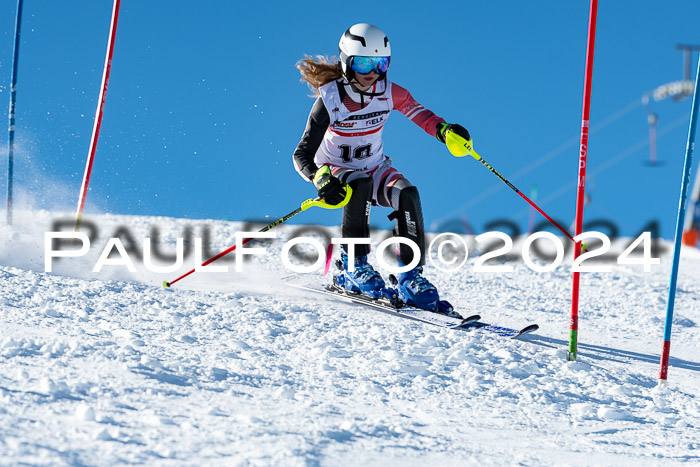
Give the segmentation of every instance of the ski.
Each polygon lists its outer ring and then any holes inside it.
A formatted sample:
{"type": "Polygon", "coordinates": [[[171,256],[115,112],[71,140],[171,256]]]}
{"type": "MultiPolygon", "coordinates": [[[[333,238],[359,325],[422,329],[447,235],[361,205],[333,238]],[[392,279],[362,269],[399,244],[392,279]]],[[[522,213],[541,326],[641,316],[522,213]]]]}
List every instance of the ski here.
{"type": "Polygon", "coordinates": [[[360,294],[351,293],[342,288],[332,284],[326,285],[312,285],[300,283],[290,278],[283,279],[284,283],[293,287],[329,296],[353,303],[368,306],[385,313],[445,328],[470,331],[475,330],[486,331],[505,338],[516,338],[535,331],[540,327],[536,324],[532,324],[520,329],[514,329],[481,322],[481,316],[477,314],[471,315],[465,318],[452,317],[442,313],[425,310],[405,305],[401,306],[385,298],[376,299],[360,294]]]}

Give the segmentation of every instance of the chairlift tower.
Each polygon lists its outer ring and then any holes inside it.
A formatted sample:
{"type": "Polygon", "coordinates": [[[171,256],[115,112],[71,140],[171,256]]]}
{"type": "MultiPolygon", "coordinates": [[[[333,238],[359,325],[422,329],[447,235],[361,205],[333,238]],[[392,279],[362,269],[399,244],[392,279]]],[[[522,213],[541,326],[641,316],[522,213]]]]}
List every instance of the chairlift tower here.
{"type": "MultiPolygon", "coordinates": [[[[692,51],[700,51],[700,45],[694,45],[678,44],[675,48],[679,50],[683,51],[683,75],[684,81],[688,82],[692,81],[691,76],[691,67],[692,51]]],[[[692,89],[690,93],[682,98],[687,97],[692,94],[692,89]]]]}
{"type": "Polygon", "coordinates": [[[674,49],[683,51],[683,73],[682,80],[666,83],[647,93],[642,98],[642,103],[647,112],[647,117],[649,128],[649,148],[650,153],[649,165],[656,165],[658,162],[656,136],[656,128],[659,118],[658,114],[654,112],[650,105],[652,100],[657,102],[669,98],[676,102],[682,101],[693,94],[694,86],[694,82],[691,77],[691,69],[692,53],[695,51],[700,51],[700,45],[677,44],[674,49]]]}

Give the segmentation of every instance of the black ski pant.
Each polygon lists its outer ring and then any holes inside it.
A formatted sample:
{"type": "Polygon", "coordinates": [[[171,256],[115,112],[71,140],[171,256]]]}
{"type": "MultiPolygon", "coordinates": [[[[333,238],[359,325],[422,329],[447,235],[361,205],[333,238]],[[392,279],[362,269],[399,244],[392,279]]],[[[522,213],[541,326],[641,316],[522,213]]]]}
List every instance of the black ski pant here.
{"type": "MultiPolygon", "coordinates": [[[[342,237],[349,238],[370,238],[370,211],[373,204],[377,204],[395,209],[388,217],[396,222],[394,234],[411,240],[417,244],[421,253],[419,265],[423,265],[425,261],[425,235],[421,202],[417,188],[404,178],[398,179],[388,191],[388,198],[377,201],[372,199],[373,189],[373,179],[360,172],[353,172],[351,176],[345,177],[353,192],[350,200],[343,210],[342,237]]],[[[408,245],[400,244],[398,253],[400,262],[405,265],[410,263],[413,259],[413,251],[408,245]]],[[[367,255],[370,250],[369,245],[355,245],[355,255],[367,255]]],[[[343,246],[347,252],[347,245],[343,246]]]]}

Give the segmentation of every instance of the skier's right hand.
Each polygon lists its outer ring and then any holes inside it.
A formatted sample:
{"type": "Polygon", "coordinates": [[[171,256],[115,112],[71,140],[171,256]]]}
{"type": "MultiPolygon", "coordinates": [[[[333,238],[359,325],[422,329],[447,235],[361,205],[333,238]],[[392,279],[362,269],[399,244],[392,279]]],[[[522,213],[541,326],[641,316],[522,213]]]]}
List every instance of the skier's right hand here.
{"type": "Polygon", "coordinates": [[[319,196],[321,198],[330,205],[336,205],[341,203],[345,199],[346,191],[344,184],[341,183],[340,180],[332,175],[329,166],[325,165],[316,171],[313,181],[319,196]]]}

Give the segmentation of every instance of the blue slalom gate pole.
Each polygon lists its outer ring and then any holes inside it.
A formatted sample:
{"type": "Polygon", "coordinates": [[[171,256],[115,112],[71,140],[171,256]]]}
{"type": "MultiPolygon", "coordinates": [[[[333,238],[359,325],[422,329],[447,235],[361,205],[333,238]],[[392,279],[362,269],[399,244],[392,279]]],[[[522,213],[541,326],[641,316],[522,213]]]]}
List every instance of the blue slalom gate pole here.
{"type": "Polygon", "coordinates": [[[7,196],[7,224],[12,226],[13,188],[14,143],[16,90],[17,86],[18,64],[20,42],[21,20],[22,14],[23,0],[18,0],[16,19],[15,38],[14,42],[12,72],[10,92],[10,99],[8,117],[9,117],[8,136],[8,173],[7,196]]]}
{"type": "Polygon", "coordinates": [[[667,378],[670,350],[671,332],[678,272],[682,239],[682,235],[685,213],[688,195],[688,189],[692,164],[692,157],[694,149],[697,120],[699,109],[698,96],[700,85],[700,60],[699,58],[694,91],[684,165],[684,169],[682,181],[675,235],[673,259],[670,282],[663,345],[661,357],[659,378],[660,382],[665,382],[667,378]]]}

